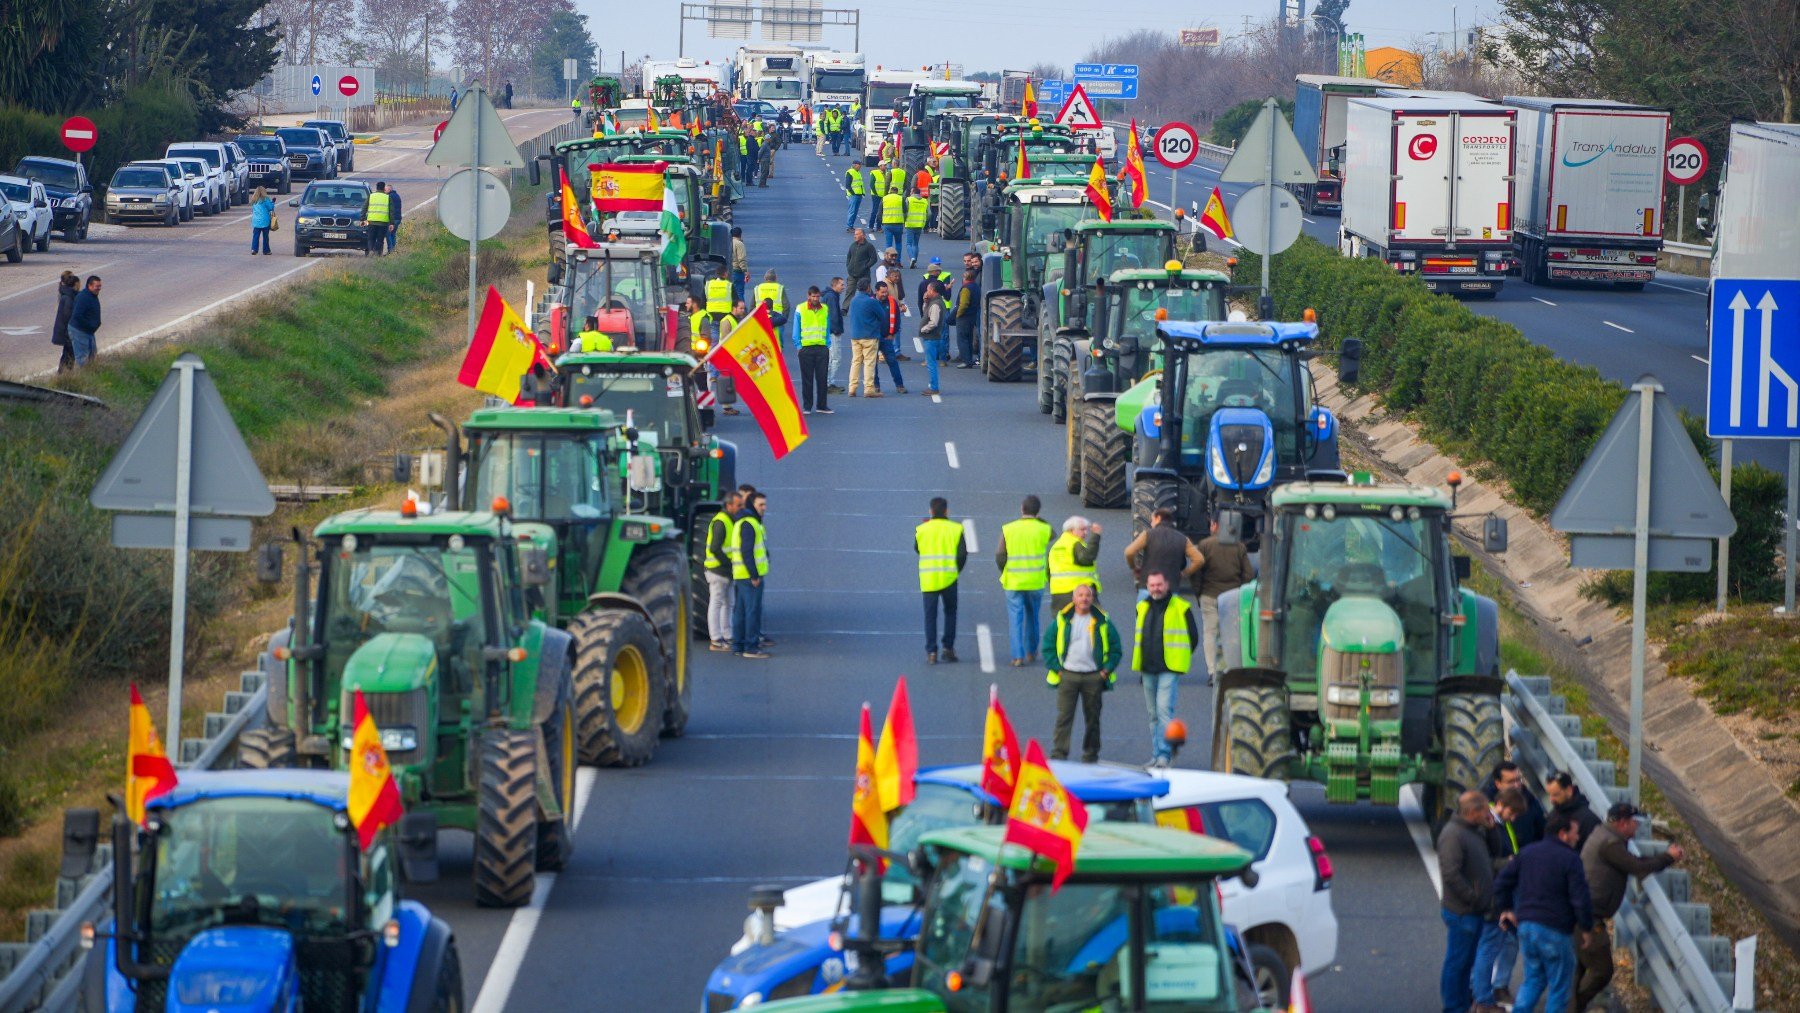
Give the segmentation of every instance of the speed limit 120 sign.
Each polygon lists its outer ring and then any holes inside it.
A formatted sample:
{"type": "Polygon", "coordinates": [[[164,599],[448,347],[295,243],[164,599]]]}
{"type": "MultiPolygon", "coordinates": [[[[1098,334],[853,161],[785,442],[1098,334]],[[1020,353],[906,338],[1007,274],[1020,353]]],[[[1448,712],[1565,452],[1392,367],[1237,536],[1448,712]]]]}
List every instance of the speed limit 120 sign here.
{"type": "Polygon", "coordinates": [[[1198,136],[1195,127],[1181,122],[1171,122],[1161,127],[1155,136],[1152,144],[1154,156],[1165,166],[1171,169],[1179,169],[1187,166],[1195,160],[1198,152],[1198,136]]]}
{"type": "Polygon", "coordinates": [[[1669,144],[1665,156],[1665,171],[1667,180],[1675,185],[1684,186],[1698,182],[1705,174],[1710,163],[1705,147],[1697,140],[1689,136],[1672,140],[1669,144]]]}

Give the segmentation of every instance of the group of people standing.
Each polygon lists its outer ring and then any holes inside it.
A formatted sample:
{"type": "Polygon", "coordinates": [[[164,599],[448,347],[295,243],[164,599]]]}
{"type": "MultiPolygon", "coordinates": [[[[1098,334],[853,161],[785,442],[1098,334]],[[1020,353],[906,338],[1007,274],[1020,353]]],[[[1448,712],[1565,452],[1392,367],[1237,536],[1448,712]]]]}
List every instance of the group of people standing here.
{"type": "Polygon", "coordinates": [[[99,275],[89,275],[84,283],[73,271],[65,270],[60,276],[57,291],[58,302],[52,330],[51,343],[61,349],[58,366],[58,373],[89,365],[97,353],[97,334],[102,322],[100,295],[103,284],[99,275]]]}
{"type": "Polygon", "coordinates": [[[763,524],[767,509],[767,496],[747,483],[724,494],[722,509],[708,521],[704,565],[709,594],[708,615],[709,650],[757,660],[771,658],[767,650],[775,642],[764,635],[762,627],[762,606],[769,561],[766,531],[763,524]]]}

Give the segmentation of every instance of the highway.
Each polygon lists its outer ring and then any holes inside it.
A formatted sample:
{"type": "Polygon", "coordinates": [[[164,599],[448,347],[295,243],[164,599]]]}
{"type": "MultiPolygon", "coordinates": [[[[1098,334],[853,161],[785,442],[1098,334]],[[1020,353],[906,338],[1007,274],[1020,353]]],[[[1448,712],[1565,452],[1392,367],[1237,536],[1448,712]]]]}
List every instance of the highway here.
{"type": "MultiPolygon", "coordinates": [[[[1041,670],[1007,666],[1006,613],[992,558],[1002,524],[1016,517],[1022,494],[1037,493],[1054,524],[1080,508],[1060,491],[1064,432],[1037,412],[1031,384],[990,385],[978,371],[946,371],[941,402],[927,398],[920,356],[909,347],[908,394],[871,402],[833,396],[834,417],[811,416],[812,438],[778,464],[748,415],[721,419],[720,433],[739,445],[739,479],[768,492],[772,568],[765,608],[774,658],[758,662],[703,651],[694,655],[695,705],[686,739],[668,741],[644,768],[583,771],[576,855],[563,873],[541,877],[531,906],[515,911],[476,909],[468,880],[468,837],[446,834],[441,882],[415,892],[457,929],[469,997],[477,1013],[509,1009],[693,1010],[699,1006],[706,976],[739,934],[752,885],[792,885],[836,872],[844,865],[858,705],[869,700],[879,721],[898,674],[909,678],[923,765],[977,760],[988,685],[997,682],[1020,735],[1049,741],[1055,703],[1041,670]],[[912,532],[934,494],[948,497],[951,518],[972,520],[971,559],[963,580],[957,664],[925,667],[912,532]]],[[[1294,795],[1337,868],[1332,890],[1340,926],[1339,969],[1314,980],[1314,1000],[1331,1011],[1425,1009],[1435,1005],[1443,938],[1436,895],[1414,837],[1424,829],[1390,808],[1325,806],[1315,786],[1295,786],[1294,795]]],[[[807,146],[781,151],[771,187],[751,190],[735,212],[749,250],[752,282],[774,267],[794,298],[844,272],[844,203],[836,183],[846,160],[822,160],[807,146]]],[[[1124,672],[1106,704],[1104,759],[1141,763],[1150,757],[1142,693],[1136,677],[1124,672]]],[[[1131,585],[1120,551],[1130,532],[1126,510],[1086,511],[1103,525],[1103,600],[1129,629],[1131,585]]],[[[1177,766],[1206,766],[1211,699],[1198,679],[1183,685],[1178,710],[1196,736],[1177,766]]],[[[927,237],[925,251],[956,265],[960,247],[927,237]]],[[[909,291],[921,274],[906,272],[909,291]]]]}
{"type": "MultiPolygon", "coordinates": [[[[0,267],[0,376],[20,380],[54,370],[59,350],[48,341],[56,309],[55,282],[64,269],[103,277],[103,325],[98,335],[100,355],[152,338],[167,339],[179,334],[178,328],[335,261],[361,259],[361,253],[327,251],[296,261],[292,240],[294,210],[286,206],[287,197],[275,196],[282,229],[271,236],[271,257],[249,255],[249,209],[240,205],[212,218],[199,217],[170,229],[159,226],[94,225],[86,242],[72,243],[53,238],[49,254],[29,253],[21,264],[0,267]]],[[[430,124],[410,124],[382,133],[380,142],[357,146],[354,171],[343,177],[387,182],[401,193],[404,217],[429,212],[447,170],[426,167],[423,160],[432,142],[430,124]]],[[[566,108],[502,111],[502,117],[515,141],[536,136],[570,119],[566,108]]],[[[292,197],[298,197],[306,183],[296,180],[292,197]]]]}

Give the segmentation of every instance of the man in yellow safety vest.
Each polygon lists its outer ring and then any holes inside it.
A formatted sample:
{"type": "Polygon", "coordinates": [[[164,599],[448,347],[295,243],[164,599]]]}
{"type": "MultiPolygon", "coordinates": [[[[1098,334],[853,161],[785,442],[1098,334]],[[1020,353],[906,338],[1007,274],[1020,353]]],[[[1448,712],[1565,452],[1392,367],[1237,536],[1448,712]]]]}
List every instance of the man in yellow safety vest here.
{"type": "Polygon", "coordinates": [[[387,191],[385,182],[378,182],[369,195],[366,216],[368,249],[378,255],[386,255],[386,233],[391,217],[390,196],[387,191]]]}
{"type": "Polygon", "coordinates": [[[585,326],[577,335],[578,346],[575,350],[588,353],[613,351],[613,346],[610,336],[599,330],[597,316],[590,315],[584,321],[585,326]]]}
{"type": "Polygon", "coordinates": [[[1069,517],[1063,524],[1062,533],[1049,550],[1049,585],[1053,612],[1060,612],[1068,605],[1075,587],[1085,582],[1093,586],[1096,600],[1102,588],[1096,566],[1102,529],[1099,524],[1077,515],[1069,517]]]}
{"type": "Polygon", "coordinates": [[[730,554],[734,589],[732,652],[734,656],[756,659],[768,659],[762,632],[762,599],[769,562],[763,518],[766,511],[766,494],[754,492],[735,520],[735,550],[730,554]]]}
{"type": "Polygon", "coordinates": [[[869,231],[874,232],[878,224],[882,204],[888,189],[887,184],[888,176],[884,163],[869,170],[869,178],[873,200],[871,200],[867,226],[869,231]]]}
{"type": "Polygon", "coordinates": [[[867,191],[862,167],[859,163],[853,162],[845,170],[845,191],[847,196],[848,210],[845,228],[846,232],[853,232],[863,197],[867,191]]]}
{"type": "Polygon", "coordinates": [[[930,516],[915,529],[915,551],[919,557],[919,577],[924,607],[924,626],[927,650],[926,664],[952,663],[958,660],[954,651],[959,575],[968,560],[963,525],[947,519],[947,500],[941,496],[930,500],[930,516]],[[938,617],[941,604],[944,624],[941,642],[939,638],[938,617]]]}
{"type": "Polygon", "coordinates": [[[1095,602],[1094,584],[1083,582],[1074,587],[1069,604],[1057,612],[1053,623],[1046,629],[1041,647],[1048,671],[1045,682],[1057,691],[1057,711],[1053,733],[1052,759],[1068,759],[1076,705],[1080,704],[1085,720],[1082,762],[1097,762],[1101,746],[1100,724],[1104,693],[1112,688],[1120,655],[1119,635],[1113,623],[1095,602]]]}
{"type": "Polygon", "coordinates": [[[726,652],[731,650],[733,610],[733,558],[736,553],[736,521],[741,509],[742,497],[735,489],[724,494],[721,510],[708,521],[704,565],[709,597],[707,616],[710,651],[726,652]]]}
{"type": "Polygon", "coordinates": [[[808,299],[794,313],[801,381],[802,414],[835,414],[828,406],[827,397],[831,310],[824,302],[821,291],[816,285],[808,288],[808,299]]]}
{"type": "Polygon", "coordinates": [[[881,199],[881,220],[886,248],[897,252],[902,248],[904,238],[905,208],[905,199],[901,188],[890,186],[881,199]]]}
{"type": "Polygon", "coordinates": [[[1177,678],[1189,671],[1201,635],[1194,611],[1183,598],[1173,593],[1167,575],[1153,570],[1146,578],[1147,597],[1137,604],[1132,668],[1141,674],[1150,726],[1153,755],[1149,767],[1166,768],[1172,760],[1173,751],[1166,737],[1167,724],[1174,718],[1177,693],[1177,678]]]}
{"type": "Polygon", "coordinates": [[[917,255],[921,236],[926,224],[929,207],[929,198],[925,194],[915,192],[904,199],[905,255],[909,268],[916,268],[917,255]]]}
{"type": "Polygon", "coordinates": [[[787,323],[791,304],[788,300],[784,286],[779,283],[775,269],[770,269],[765,272],[765,280],[754,287],[754,295],[756,305],[768,302],[771,322],[774,326],[778,342],[782,337],[782,329],[787,323]]]}
{"type": "Polygon", "coordinates": [[[1002,544],[996,551],[995,559],[1000,571],[1000,582],[1005,593],[1009,615],[1009,631],[1012,667],[1020,667],[1038,660],[1037,646],[1041,635],[1040,619],[1044,590],[1049,582],[1048,551],[1054,532],[1050,525],[1039,517],[1041,503],[1037,495],[1026,495],[1022,501],[1021,516],[1002,527],[1002,544]]]}

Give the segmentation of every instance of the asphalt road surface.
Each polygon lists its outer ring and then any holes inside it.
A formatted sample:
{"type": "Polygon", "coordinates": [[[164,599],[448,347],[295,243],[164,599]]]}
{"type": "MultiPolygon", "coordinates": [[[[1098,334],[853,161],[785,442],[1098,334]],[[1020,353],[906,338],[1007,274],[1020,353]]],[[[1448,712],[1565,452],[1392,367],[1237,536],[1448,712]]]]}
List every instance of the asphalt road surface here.
{"type": "MultiPolygon", "coordinates": [[[[271,236],[272,256],[250,256],[249,210],[239,205],[216,217],[198,217],[175,227],[95,225],[84,243],[64,242],[57,233],[48,253],[28,253],[21,265],[0,265],[0,377],[23,379],[54,370],[59,352],[49,339],[56,308],[55,282],[63,270],[103,277],[103,325],[98,335],[101,355],[152,338],[172,338],[181,326],[266,289],[306,275],[327,261],[362,258],[360,253],[326,250],[304,259],[295,259],[292,238],[294,212],[278,194],[277,210],[283,228],[271,236]]],[[[354,171],[343,177],[387,182],[401,193],[404,217],[429,212],[448,170],[427,167],[423,160],[432,143],[431,125],[410,124],[382,133],[380,143],[357,145],[354,171]]],[[[568,110],[553,108],[501,112],[514,140],[531,138],[569,120],[568,110]]],[[[306,183],[296,180],[293,197],[298,197],[306,183]]]]}
{"type": "MultiPolygon", "coordinates": [[[[908,325],[907,395],[874,400],[833,397],[834,416],[811,416],[811,439],[778,464],[748,415],[721,419],[720,434],[739,444],[739,477],[768,492],[772,567],[765,606],[773,659],[754,661],[701,651],[694,656],[695,706],[686,738],[666,742],[645,768],[583,772],[577,852],[565,872],[541,880],[531,906],[514,912],[475,908],[468,882],[468,837],[445,835],[443,877],[422,898],[456,927],[474,1010],[565,1008],[674,1011],[698,1008],[707,974],[739,935],[752,885],[792,885],[834,873],[843,866],[859,704],[869,700],[879,723],[897,675],[908,676],[923,765],[977,760],[988,685],[997,682],[1020,735],[1049,741],[1055,704],[1042,670],[1009,668],[1006,610],[992,558],[1002,524],[1016,517],[1024,493],[1042,496],[1046,518],[1058,524],[1080,506],[1060,491],[1064,432],[1037,412],[1031,384],[992,385],[976,370],[945,372],[941,402],[920,396],[926,377],[908,325]],[[911,532],[935,494],[948,497],[952,518],[973,520],[974,542],[962,585],[956,664],[926,666],[911,532]]],[[[1443,940],[1437,898],[1407,820],[1395,809],[1326,806],[1314,786],[1296,786],[1294,796],[1337,867],[1332,891],[1340,924],[1339,969],[1313,981],[1319,1006],[1341,1011],[1431,1008],[1443,940]]],[[[820,160],[807,145],[779,153],[775,181],[737,205],[754,281],[774,267],[794,299],[844,271],[844,202],[836,182],[846,160],[820,160]]],[[[1126,673],[1106,700],[1104,759],[1142,763],[1149,757],[1147,720],[1137,677],[1126,673]]],[[[1103,524],[1102,601],[1128,623],[1133,595],[1120,550],[1130,535],[1127,511],[1085,511],[1103,524]]],[[[1206,765],[1211,694],[1196,679],[1182,686],[1178,712],[1197,734],[1177,765],[1206,765]]],[[[928,237],[921,259],[936,253],[955,271],[961,248],[928,237]]],[[[922,273],[906,271],[909,292],[922,273]]]]}

